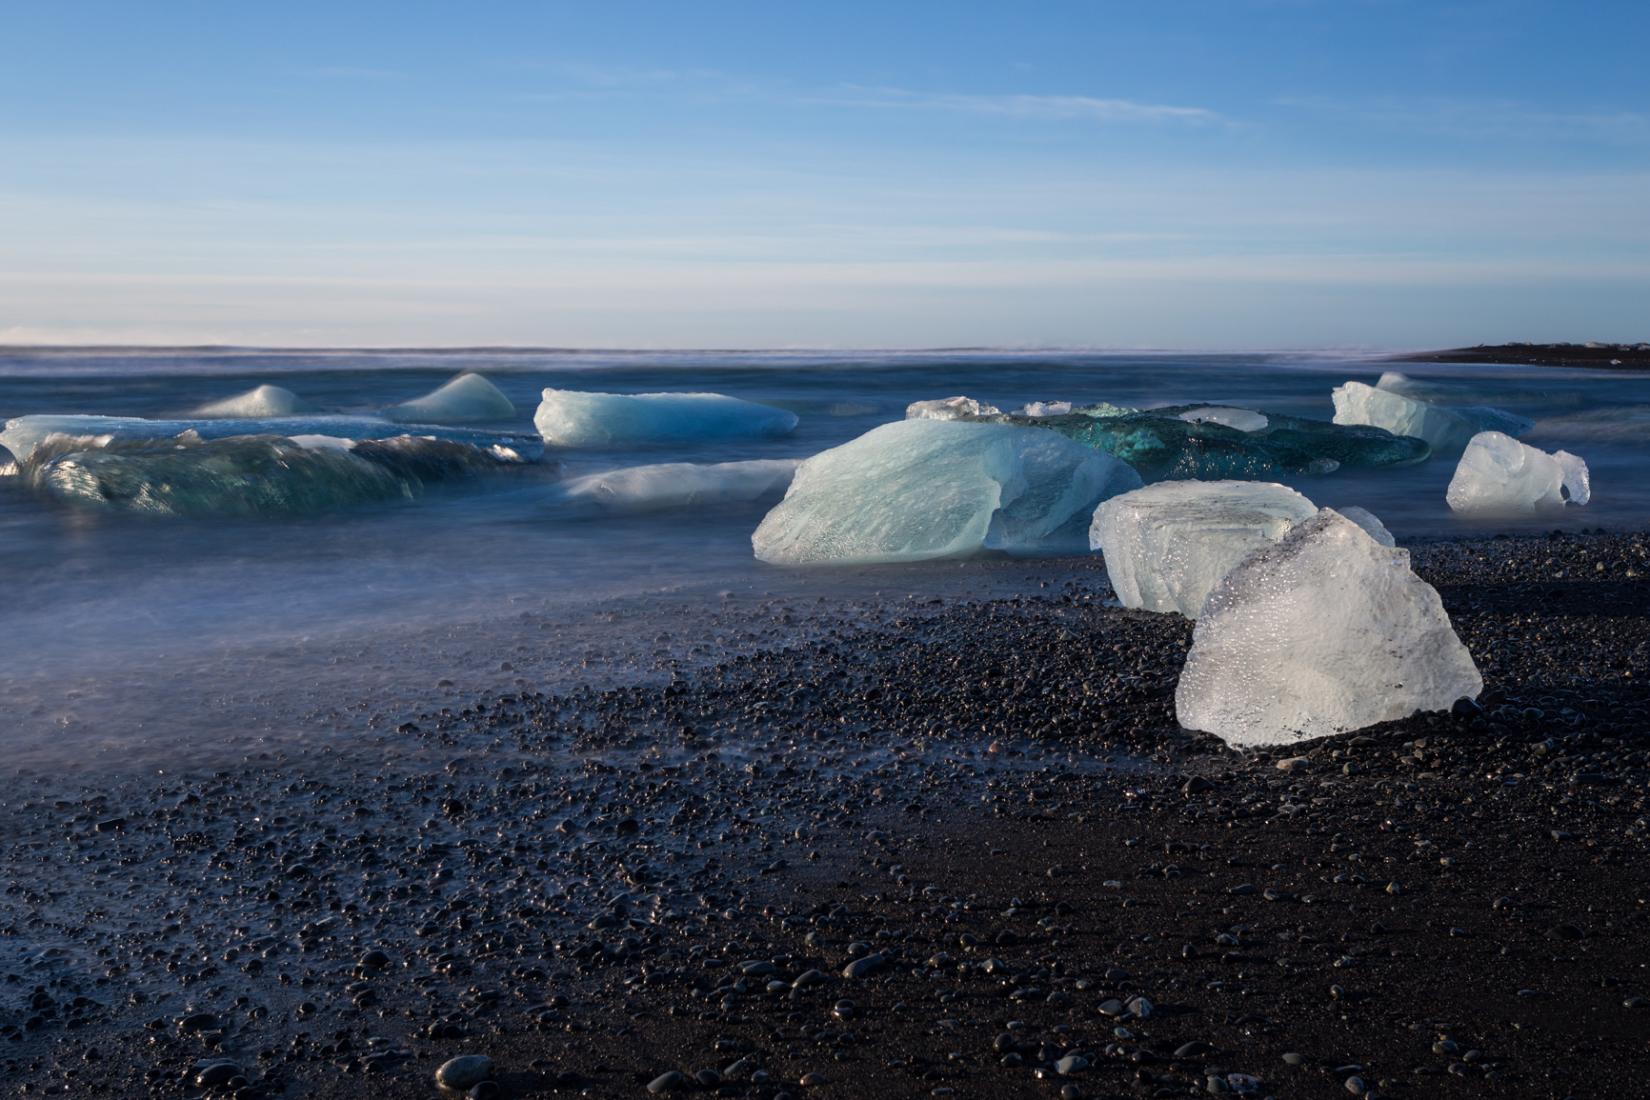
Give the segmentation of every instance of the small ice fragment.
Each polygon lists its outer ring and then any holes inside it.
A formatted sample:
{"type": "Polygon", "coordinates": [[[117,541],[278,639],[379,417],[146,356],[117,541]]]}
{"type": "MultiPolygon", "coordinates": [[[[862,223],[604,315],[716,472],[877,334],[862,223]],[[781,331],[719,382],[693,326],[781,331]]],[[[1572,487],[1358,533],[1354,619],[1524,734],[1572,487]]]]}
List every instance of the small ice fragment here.
{"type": "Polygon", "coordinates": [[[1014,413],[1016,415],[1037,418],[1070,414],[1073,408],[1071,401],[1052,401],[1048,402],[1029,402],[1014,413]]]}
{"type": "Polygon", "coordinates": [[[794,429],[799,419],[789,411],[713,393],[680,392],[625,394],[546,389],[533,421],[546,442],[555,446],[599,446],[785,435],[794,429]]]}
{"type": "Polygon", "coordinates": [[[507,420],[515,415],[515,408],[508,398],[490,381],[477,372],[463,372],[428,394],[386,409],[383,414],[389,419],[404,423],[454,423],[507,420]]]}
{"type": "Polygon", "coordinates": [[[1212,423],[1219,424],[1244,432],[1261,431],[1268,427],[1269,420],[1266,415],[1251,410],[1224,406],[1201,406],[1178,413],[1179,419],[1192,423],[1212,423]]]}
{"type": "Polygon", "coordinates": [[[923,400],[911,403],[906,410],[906,419],[952,420],[978,416],[1001,415],[1001,410],[994,406],[965,396],[956,396],[951,398],[923,400]]]}
{"type": "Polygon", "coordinates": [[[1378,517],[1360,506],[1349,506],[1336,509],[1343,517],[1358,525],[1377,542],[1386,547],[1396,547],[1395,538],[1378,517]]]}
{"type": "Polygon", "coordinates": [[[1484,685],[1470,654],[1455,633],[1436,591],[1410,571],[1408,551],[1382,546],[1357,525],[1331,509],[1323,509],[1274,544],[1263,547],[1231,571],[1212,592],[1194,629],[1193,644],[1176,691],[1176,715],[1183,727],[1216,734],[1233,746],[1283,744],[1353,730],[1423,711],[1447,710],[1459,699],[1476,697],[1484,685]]]}
{"type": "Polygon", "coordinates": [[[1002,424],[914,419],[887,424],[802,462],[786,496],[763,520],[751,539],[758,559],[780,564],[893,562],[962,557],[987,549],[1019,554],[1079,552],[1085,548],[1085,526],[1098,502],[1141,485],[1138,475],[1121,461],[1048,431],[1002,424]]]}
{"type": "Polygon", "coordinates": [[[1226,573],[1257,549],[1283,537],[1297,523],[1314,515],[1317,509],[1305,496],[1281,484],[1227,480],[1223,481],[1165,481],[1113,497],[1096,508],[1089,536],[1091,547],[1101,551],[1114,589],[1123,606],[1197,618],[1209,593],[1226,573]]]}
{"type": "Polygon", "coordinates": [[[623,468],[577,478],[565,483],[567,497],[621,511],[649,511],[751,502],[784,492],[801,460],[785,459],[781,460],[754,460],[713,464],[669,463],[623,468]]]}
{"type": "Polygon", "coordinates": [[[292,416],[301,410],[301,402],[295,394],[281,387],[265,384],[246,392],[198,407],[192,415],[201,418],[247,418],[292,416]]]}
{"type": "Polygon", "coordinates": [[[1450,508],[1455,512],[1517,514],[1564,506],[1567,492],[1574,503],[1583,504],[1590,498],[1589,476],[1584,461],[1563,451],[1561,458],[1520,442],[1500,432],[1490,431],[1475,435],[1461,457],[1445,495],[1450,508]]]}

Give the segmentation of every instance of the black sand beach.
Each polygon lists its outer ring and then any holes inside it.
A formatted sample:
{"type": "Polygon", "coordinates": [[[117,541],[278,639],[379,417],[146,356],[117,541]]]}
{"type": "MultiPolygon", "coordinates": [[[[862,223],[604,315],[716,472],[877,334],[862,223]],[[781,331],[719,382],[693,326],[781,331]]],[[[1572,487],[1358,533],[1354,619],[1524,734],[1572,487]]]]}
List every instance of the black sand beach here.
{"type": "Polygon", "coordinates": [[[0,794],[6,885],[0,908],[0,1091],[17,1096],[428,1097],[447,1058],[486,1054],[493,1074],[472,1096],[992,1097],[1633,1096],[1650,1092],[1650,802],[1650,536],[1590,534],[1418,544],[1413,552],[1485,675],[1481,704],[1278,751],[1242,754],[1177,729],[1171,699],[1191,624],[1113,607],[1100,564],[1080,561],[1036,598],[897,607],[864,626],[830,625],[788,646],[805,607],[758,608],[748,651],[670,682],[496,699],[394,723],[354,744],[265,755],[207,772],[24,773],[0,794]]]}

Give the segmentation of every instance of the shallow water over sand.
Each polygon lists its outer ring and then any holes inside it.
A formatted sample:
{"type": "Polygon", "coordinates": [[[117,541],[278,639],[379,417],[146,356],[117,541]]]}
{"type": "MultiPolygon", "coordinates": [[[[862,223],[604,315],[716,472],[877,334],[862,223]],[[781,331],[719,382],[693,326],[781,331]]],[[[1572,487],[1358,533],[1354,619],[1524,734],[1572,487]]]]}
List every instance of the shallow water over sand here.
{"type": "MultiPolygon", "coordinates": [[[[271,381],[327,411],[363,414],[425,393],[461,369],[483,370],[518,407],[507,428],[528,431],[541,387],[618,391],[708,390],[781,406],[801,417],[795,434],[776,439],[559,453],[560,471],[539,468],[431,494],[420,502],[297,520],[225,522],[96,514],[38,500],[12,479],[0,479],[0,548],[7,562],[0,618],[0,706],[12,718],[4,735],[9,755],[39,759],[118,759],[140,742],[158,752],[237,748],[258,738],[332,737],[473,692],[659,674],[834,621],[895,613],[930,600],[1004,594],[1062,578],[1076,562],[942,564],[882,569],[779,571],[753,561],[748,540],[765,503],[614,517],[560,500],[560,479],[641,463],[805,457],[900,416],[909,401],[964,393],[1005,407],[1058,398],[1136,406],[1209,401],[1328,420],[1331,387],[1351,377],[1373,383],[1385,364],[1296,356],[1091,355],[976,352],[875,354],[729,353],[26,351],[0,352],[0,418],[40,412],[167,417],[271,381]]],[[[1537,420],[1528,442],[1580,453],[1593,468],[1594,503],[1520,524],[1467,522],[1451,516],[1443,501],[1453,459],[1413,468],[1292,479],[1317,504],[1367,506],[1402,539],[1521,529],[1641,526],[1650,511],[1650,377],[1563,369],[1416,364],[1400,368],[1461,404],[1492,404],[1537,420]]]]}

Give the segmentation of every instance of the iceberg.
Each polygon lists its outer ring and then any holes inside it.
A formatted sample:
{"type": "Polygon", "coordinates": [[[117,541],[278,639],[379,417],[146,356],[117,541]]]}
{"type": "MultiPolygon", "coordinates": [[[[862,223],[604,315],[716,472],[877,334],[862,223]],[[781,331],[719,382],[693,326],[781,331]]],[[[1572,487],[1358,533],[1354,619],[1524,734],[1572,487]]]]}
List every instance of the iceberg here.
{"type": "Polygon", "coordinates": [[[192,415],[202,418],[259,418],[292,416],[301,410],[302,403],[294,393],[281,387],[265,384],[243,393],[198,407],[192,415]]]}
{"type": "Polygon", "coordinates": [[[191,430],[171,439],[97,439],[90,441],[63,435],[51,436],[34,448],[22,472],[31,488],[64,502],[113,510],[172,516],[242,517],[320,513],[367,503],[418,499],[427,485],[520,463],[506,450],[426,437],[404,436],[355,442],[330,436],[309,436],[299,440],[261,434],[207,440],[191,430]]]}
{"type": "Polygon", "coordinates": [[[424,423],[455,423],[507,420],[515,415],[515,406],[493,383],[478,373],[466,372],[458,375],[427,395],[387,408],[384,412],[386,418],[399,422],[424,423]]]}
{"type": "Polygon", "coordinates": [[[1446,491],[1447,504],[1455,512],[1513,514],[1563,507],[1567,501],[1585,505],[1590,498],[1590,477],[1585,461],[1563,450],[1549,454],[1495,430],[1476,434],[1465,449],[1446,491]]]}
{"type": "Polygon", "coordinates": [[[956,396],[951,398],[923,400],[911,403],[906,410],[906,419],[923,419],[950,420],[999,415],[1002,411],[995,406],[964,396],[956,396]]]}
{"type": "Polygon", "coordinates": [[[1080,552],[1086,548],[1085,527],[1097,503],[1141,485],[1138,475],[1124,463],[1052,433],[1005,424],[914,419],[887,424],[802,462],[784,499],[767,514],[751,538],[756,557],[769,563],[879,563],[962,557],[989,550],[1018,554],[1080,552]]]}
{"type": "Polygon", "coordinates": [[[1110,454],[1133,466],[1147,481],[1213,479],[1270,480],[1286,474],[1322,474],[1344,466],[1358,469],[1411,464],[1424,460],[1431,451],[1423,440],[1398,437],[1380,428],[1340,425],[1300,418],[1203,405],[1186,405],[1140,410],[1102,404],[1074,408],[1070,414],[1033,418],[997,415],[982,420],[1045,428],[1110,454]],[[1226,419],[1244,422],[1243,428],[1199,416],[1209,409],[1219,409],[1226,419]]]}
{"type": "Polygon", "coordinates": [[[1049,416],[1069,414],[1072,410],[1072,403],[1068,401],[1051,401],[1047,402],[1031,402],[1016,410],[1016,415],[1037,418],[1049,416]]]}
{"type": "Polygon", "coordinates": [[[1423,439],[1438,453],[1460,452],[1477,432],[1494,430],[1517,436],[1531,429],[1534,422],[1504,411],[1483,406],[1449,407],[1428,402],[1394,390],[1372,387],[1360,382],[1349,381],[1333,389],[1334,423],[1341,425],[1367,425],[1385,429],[1393,434],[1423,439]]]}
{"type": "Polygon", "coordinates": [[[647,511],[748,503],[780,494],[789,486],[800,459],[756,460],[712,464],[670,463],[624,468],[568,480],[564,487],[567,498],[621,511],[647,511]]]}
{"type": "Polygon", "coordinates": [[[1254,432],[1266,429],[1270,422],[1266,415],[1248,409],[1220,406],[1198,406],[1179,413],[1178,418],[1191,423],[1214,423],[1245,432],[1254,432]]]}
{"type": "Polygon", "coordinates": [[[1408,551],[1380,545],[1357,524],[1325,508],[1235,567],[1212,591],[1194,628],[1193,643],[1175,693],[1176,714],[1182,727],[1215,734],[1234,746],[1276,745],[1348,731],[1426,711],[1446,710],[1461,698],[1475,698],[1483,687],[1478,669],[1453,628],[1436,591],[1410,571],[1408,551]]]}
{"type": "Polygon", "coordinates": [[[618,394],[545,388],[533,422],[546,442],[560,447],[622,445],[734,438],[782,436],[794,430],[799,419],[788,411],[719,394],[682,392],[618,394]]]}
{"type": "Polygon", "coordinates": [[[1352,522],[1361,528],[1380,545],[1387,547],[1396,547],[1396,540],[1380,519],[1367,510],[1359,506],[1349,506],[1336,509],[1342,517],[1352,522]]]}
{"type": "MultiPolygon", "coordinates": [[[[60,435],[89,442],[106,437],[108,441],[169,440],[188,431],[205,440],[245,435],[264,435],[281,437],[326,436],[355,441],[386,438],[407,433],[406,427],[378,418],[331,416],[165,420],[89,415],[29,415],[8,420],[0,434],[0,445],[10,451],[20,465],[28,463],[35,447],[50,436],[60,435]]],[[[456,428],[426,428],[419,434],[485,448],[498,447],[509,450],[521,461],[533,462],[543,456],[544,444],[535,435],[456,428]]]]}
{"type": "Polygon", "coordinates": [[[1096,508],[1090,530],[1090,546],[1103,553],[1108,576],[1123,607],[1177,613],[1196,619],[1210,591],[1234,567],[1256,550],[1282,538],[1294,525],[1316,514],[1317,508],[1303,495],[1281,484],[1226,480],[1222,481],[1166,481],[1110,498],[1096,508]]]}

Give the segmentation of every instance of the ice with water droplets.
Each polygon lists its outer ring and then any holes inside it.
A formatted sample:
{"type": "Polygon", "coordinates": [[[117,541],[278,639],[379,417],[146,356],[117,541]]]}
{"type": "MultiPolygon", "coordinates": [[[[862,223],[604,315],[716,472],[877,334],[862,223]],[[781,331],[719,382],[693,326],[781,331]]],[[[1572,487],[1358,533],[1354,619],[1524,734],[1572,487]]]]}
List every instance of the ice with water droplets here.
{"type": "Polygon", "coordinates": [[[1122,606],[1197,617],[1210,591],[1235,566],[1255,550],[1284,536],[1295,524],[1315,514],[1317,508],[1303,495],[1281,484],[1226,480],[1222,481],[1166,481],[1110,498],[1096,509],[1090,531],[1090,546],[1102,552],[1109,578],[1122,606]]]}
{"type": "Polygon", "coordinates": [[[758,559],[782,564],[892,562],[961,557],[989,549],[1022,555],[1086,550],[1085,529],[1095,506],[1106,498],[1141,486],[1137,473],[1119,461],[1050,432],[1002,424],[915,419],[887,424],[802,462],[786,496],[763,520],[751,540],[758,559]]]}
{"type": "Polygon", "coordinates": [[[1471,656],[1455,632],[1435,590],[1411,571],[1406,550],[1381,545],[1357,524],[1325,508],[1232,569],[1209,596],[1194,630],[1193,644],[1176,690],[1176,714],[1183,727],[1216,734],[1234,746],[1281,744],[1358,729],[1423,711],[1447,710],[1460,698],[1475,698],[1482,689],[1482,679],[1471,656]]]}

